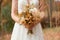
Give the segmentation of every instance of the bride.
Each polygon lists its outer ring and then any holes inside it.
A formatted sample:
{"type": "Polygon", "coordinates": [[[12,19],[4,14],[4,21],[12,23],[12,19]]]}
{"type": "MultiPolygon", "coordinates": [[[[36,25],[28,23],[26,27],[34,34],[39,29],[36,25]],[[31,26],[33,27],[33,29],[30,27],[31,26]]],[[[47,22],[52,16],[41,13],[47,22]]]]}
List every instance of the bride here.
{"type": "MultiPolygon", "coordinates": [[[[20,19],[16,14],[18,13],[16,12],[21,13],[23,10],[23,6],[28,4],[29,2],[31,6],[33,4],[36,9],[40,9],[40,13],[41,12],[40,14],[41,20],[44,16],[44,11],[43,13],[44,7],[44,6],[43,2],[44,4],[43,0],[39,1],[40,0],[12,0],[12,11],[11,15],[12,19],[16,22],[15,23],[11,37],[11,40],[44,40],[42,31],[41,24],[39,22],[38,24],[34,26],[33,31],[34,33],[32,35],[28,35],[27,32],[28,30],[22,25],[20,25],[20,19]],[[39,7],[40,5],[40,8],[39,7]]],[[[33,11],[33,13],[36,13],[36,11],[33,11]]]]}

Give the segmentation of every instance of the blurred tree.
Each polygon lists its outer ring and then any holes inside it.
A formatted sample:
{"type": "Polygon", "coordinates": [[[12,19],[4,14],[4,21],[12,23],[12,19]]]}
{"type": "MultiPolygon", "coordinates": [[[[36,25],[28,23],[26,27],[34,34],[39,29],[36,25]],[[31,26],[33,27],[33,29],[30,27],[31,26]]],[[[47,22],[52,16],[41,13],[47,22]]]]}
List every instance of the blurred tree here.
{"type": "Polygon", "coordinates": [[[12,0],[2,0],[2,7],[3,7],[8,4],[12,4],[11,3],[12,0]]]}
{"type": "Polygon", "coordinates": [[[9,33],[7,32],[11,33],[13,26],[14,22],[11,18],[11,0],[2,0],[1,9],[1,14],[2,12],[1,16],[2,14],[1,18],[2,16],[1,22],[2,26],[2,30],[6,33],[9,33]]]}
{"type": "Polygon", "coordinates": [[[5,32],[11,32],[13,27],[13,23],[14,23],[11,18],[11,5],[7,4],[6,6],[1,9],[2,15],[2,21],[5,32]]]}

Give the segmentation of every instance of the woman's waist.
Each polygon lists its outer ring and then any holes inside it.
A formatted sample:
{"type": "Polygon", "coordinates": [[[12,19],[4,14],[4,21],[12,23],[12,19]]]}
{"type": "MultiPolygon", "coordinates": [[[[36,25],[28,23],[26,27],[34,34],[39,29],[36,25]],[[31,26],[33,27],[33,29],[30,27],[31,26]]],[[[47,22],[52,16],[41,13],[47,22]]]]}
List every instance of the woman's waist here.
{"type": "MultiPolygon", "coordinates": [[[[15,25],[22,26],[26,27],[22,24],[18,24],[20,23],[15,22],[15,25]]],[[[41,27],[41,23],[38,23],[34,26],[40,25],[41,27]]]]}

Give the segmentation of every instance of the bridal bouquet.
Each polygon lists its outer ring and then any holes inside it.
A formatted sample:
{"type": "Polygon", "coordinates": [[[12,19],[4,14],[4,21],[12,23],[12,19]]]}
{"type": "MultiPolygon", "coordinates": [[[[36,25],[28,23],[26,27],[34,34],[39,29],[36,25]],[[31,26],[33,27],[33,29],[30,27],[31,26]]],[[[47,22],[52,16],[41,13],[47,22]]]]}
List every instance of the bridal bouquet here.
{"type": "Polygon", "coordinates": [[[40,15],[39,17],[40,13],[41,12],[37,12],[37,14],[32,13],[32,11],[37,10],[35,8],[31,8],[28,4],[28,6],[25,6],[24,11],[21,13],[17,15],[19,15],[21,24],[25,26],[25,28],[29,29],[28,30],[28,34],[29,33],[33,34],[32,28],[38,23],[40,22],[40,15]]]}

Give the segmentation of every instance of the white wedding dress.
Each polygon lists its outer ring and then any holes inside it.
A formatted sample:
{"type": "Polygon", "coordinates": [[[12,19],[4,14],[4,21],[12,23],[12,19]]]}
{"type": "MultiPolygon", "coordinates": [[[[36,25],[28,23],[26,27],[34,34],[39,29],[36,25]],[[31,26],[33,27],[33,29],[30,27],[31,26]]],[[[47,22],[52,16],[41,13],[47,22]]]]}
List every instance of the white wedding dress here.
{"type": "MultiPolygon", "coordinates": [[[[33,34],[31,35],[32,34],[27,34],[28,30],[29,29],[27,29],[22,25],[18,24],[20,23],[15,23],[11,37],[11,40],[44,40],[42,31],[41,24],[39,22],[33,29],[33,34]]],[[[22,12],[23,6],[27,4],[27,0],[18,0],[18,11],[19,13],[22,12]]],[[[37,0],[31,0],[30,3],[30,4],[34,3],[32,4],[36,7],[38,7],[38,5],[39,1],[37,0]]]]}

